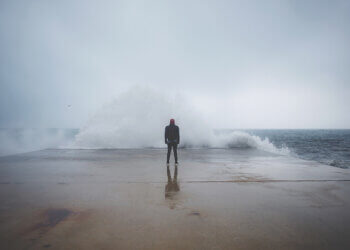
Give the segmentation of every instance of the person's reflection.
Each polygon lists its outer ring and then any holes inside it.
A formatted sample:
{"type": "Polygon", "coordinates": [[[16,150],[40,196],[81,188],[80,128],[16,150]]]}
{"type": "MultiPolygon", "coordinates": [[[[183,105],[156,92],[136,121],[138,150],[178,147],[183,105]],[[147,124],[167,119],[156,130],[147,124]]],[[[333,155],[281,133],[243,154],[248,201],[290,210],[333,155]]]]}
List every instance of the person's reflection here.
{"type": "MultiPolygon", "coordinates": [[[[171,175],[171,174],[169,166],[167,166],[167,173],[168,181],[165,187],[165,198],[174,201],[175,196],[178,191],[180,190],[179,185],[177,181],[178,169],[176,164],[175,166],[174,173],[174,177],[172,180],[171,175]]],[[[174,208],[176,204],[173,202],[170,203],[170,208],[172,209],[174,208]]]]}

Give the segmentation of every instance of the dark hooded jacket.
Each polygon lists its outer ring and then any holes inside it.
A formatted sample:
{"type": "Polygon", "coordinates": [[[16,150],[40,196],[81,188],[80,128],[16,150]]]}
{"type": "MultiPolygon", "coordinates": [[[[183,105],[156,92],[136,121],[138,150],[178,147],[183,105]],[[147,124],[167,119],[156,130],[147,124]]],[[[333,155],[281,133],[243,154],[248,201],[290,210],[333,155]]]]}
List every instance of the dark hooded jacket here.
{"type": "Polygon", "coordinates": [[[179,127],[174,124],[169,124],[171,125],[166,126],[165,131],[165,143],[174,143],[179,144],[180,142],[180,140],[179,127]]]}

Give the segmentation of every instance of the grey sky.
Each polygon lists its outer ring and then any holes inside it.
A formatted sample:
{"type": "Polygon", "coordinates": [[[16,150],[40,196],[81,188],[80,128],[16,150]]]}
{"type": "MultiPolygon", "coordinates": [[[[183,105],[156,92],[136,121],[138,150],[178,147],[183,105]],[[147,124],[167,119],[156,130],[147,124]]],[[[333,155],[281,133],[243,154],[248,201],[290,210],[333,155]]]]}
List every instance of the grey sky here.
{"type": "Polygon", "coordinates": [[[0,127],[80,127],[95,110],[123,91],[134,85],[147,85],[164,93],[175,91],[182,93],[205,115],[213,126],[229,128],[350,128],[349,108],[350,104],[350,1],[222,1],[218,0],[202,1],[29,1],[2,0],[0,6],[0,127]]]}

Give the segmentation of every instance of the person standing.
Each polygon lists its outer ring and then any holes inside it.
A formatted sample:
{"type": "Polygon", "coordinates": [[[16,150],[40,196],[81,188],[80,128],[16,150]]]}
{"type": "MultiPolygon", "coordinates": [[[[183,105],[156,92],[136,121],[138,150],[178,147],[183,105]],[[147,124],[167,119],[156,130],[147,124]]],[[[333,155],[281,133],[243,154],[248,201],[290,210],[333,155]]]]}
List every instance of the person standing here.
{"type": "Polygon", "coordinates": [[[167,164],[169,164],[169,161],[172,148],[174,152],[175,164],[178,164],[177,149],[177,147],[180,142],[180,138],[179,127],[175,125],[175,121],[174,119],[170,119],[170,123],[169,125],[165,127],[165,145],[166,143],[168,148],[167,155],[167,164]]]}

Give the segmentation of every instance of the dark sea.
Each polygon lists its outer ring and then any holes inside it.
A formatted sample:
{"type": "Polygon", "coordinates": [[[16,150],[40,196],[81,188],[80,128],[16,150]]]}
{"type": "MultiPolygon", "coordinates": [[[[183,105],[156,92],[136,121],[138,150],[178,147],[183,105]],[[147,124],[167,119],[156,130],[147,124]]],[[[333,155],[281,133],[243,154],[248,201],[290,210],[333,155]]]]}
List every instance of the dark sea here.
{"type": "Polygon", "coordinates": [[[262,138],[268,138],[275,146],[279,148],[284,146],[288,147],[292,155],[303,159],[316,161],[322,163],[336,167],[343,168],[350,168],[350,129],[338,130],[327,130],[319,129],[315,130],[303,129],[288,129],[278,130],[274,129],[272,130],[247,130],[245,131],[251,134],[256,135],[262,138]]]}

